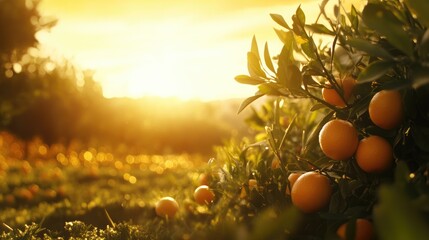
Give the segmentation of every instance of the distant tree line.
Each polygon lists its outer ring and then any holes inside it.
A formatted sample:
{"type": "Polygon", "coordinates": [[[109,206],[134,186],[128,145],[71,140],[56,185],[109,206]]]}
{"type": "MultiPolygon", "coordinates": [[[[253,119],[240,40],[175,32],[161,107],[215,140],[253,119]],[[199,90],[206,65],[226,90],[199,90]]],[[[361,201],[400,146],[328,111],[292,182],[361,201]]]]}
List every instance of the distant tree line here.
{"type": "Polygon", "coordinates": [[[57,21],[41,16],[38,10],[39,0],[0,0],[0,128],[16,135],[23,140],[29,140],[37,136],[42,138],[47,144],[62,143],[66,145],[76,139],[86,144],[103,145],[124,145],[136,152],[162,153],[167,152],[208,152],[214,144],[220,144],[222,140],[229,137],[234,132],[241,133],[246,130],[230,117],[234,115],[238,102],[227,105],[221,103],[181,102],[170,100],[150,99],[142,100],[120,99],[104,99],[101,87],[93,78],[91,71],[81,71],[66,59],[55,60],[48,56],[43,56],[38,49],[38,42],[34,35],[39,31],[46,30],[54,26],[57,21]]]}

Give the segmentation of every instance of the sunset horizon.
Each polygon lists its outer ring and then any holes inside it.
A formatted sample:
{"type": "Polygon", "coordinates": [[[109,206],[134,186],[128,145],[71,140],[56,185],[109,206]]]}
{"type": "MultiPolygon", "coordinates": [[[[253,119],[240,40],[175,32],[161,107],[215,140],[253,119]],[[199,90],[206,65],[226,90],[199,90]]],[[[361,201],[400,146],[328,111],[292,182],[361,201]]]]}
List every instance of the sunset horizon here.
{"type": "MultiPolygon", "coordinates": [[[[197,99],[205,101],[221,99],[244,98],[254,94],[253,87],[241,86],[233,80],[235,76],[246,73],[246,52],[250,49],[251,37],[256,36],[261,48],[266,41],[273,54],[279,52],[282,46],[273,29],[277,27],[270,17],[270,13],[285,14],[285,18],[291,16],[300,3],[296,1],[285,4],[281,1],[272,1],[266,5],[257,1],[232,3],[223,1],[203,3],[192,1],[180,1],[165,5],[154,2],[139,3],[139,1],[113,2],[105,8],[97,8],[97,2],[75,1],[71,2],[45,0],[41,2],[40,10],[43,15],[56,18],[59,22],[48,32],[42,32],[37,35],[43,50],[71,59],[79,68],[94,70],[94,78],[102,87],[104,96],[108,98],[121,97],[140,98],[146,96],[175,97],[182,100],[197,99]]],[[[312,12],[318,11],[318,1],[301,1],[302,8],[312,12]]]]}

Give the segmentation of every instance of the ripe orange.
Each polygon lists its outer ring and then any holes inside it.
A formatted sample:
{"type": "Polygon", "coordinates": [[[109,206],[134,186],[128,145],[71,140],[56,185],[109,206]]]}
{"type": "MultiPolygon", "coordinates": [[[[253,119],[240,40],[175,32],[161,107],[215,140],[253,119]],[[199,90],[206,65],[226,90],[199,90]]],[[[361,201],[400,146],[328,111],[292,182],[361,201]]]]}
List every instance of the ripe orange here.
{"type": "Polygon", "coordinates": [[[393,151],[392,147],[389,142],[385,139],[381,137],[373,135],[369,137],[362,139],[359,144],[355,156],[357,163],[362,170],[369,173],[376,173],[381,172],[389,168],[393,161],[393,151]]]}
{"type": "MultiPolygon", "coordinates": [[[[346,107],[346,103],[341,97],[335,89],[331,88],[323,88],[322,91],[322,96],[324,100],[330,104],[341,108],[346,107]]],[[[350,98],[352,94],[354,88],[356,84],[356,80],[349,76],[339,82],[340,87],[343,91],[343,97],[347,102],[350,98]]]]}
{"type": "Polygon", "coordinates": [[[383,90],[376,93],[371,100],[369,106],[369,115],[372,122],[379,127],[383,129],[388,130],[393,129],[397,127],[401,124],[403,117],[403,112],[402,99],[401,95],[399,91],[391,90],[383,90]]]}
{"type": "Polygon", "coordinates": [[[359,140],[357,131],[351,123],[347,121],[338,119],[334,119],[326,123],[322,128],[319,134],[319,143],[321,148],[325,155],[335,160],[345,160],[351,157],[355,152],[357,148],[359,140]]]}
{"type": "Polygon", "coordinates": [[[286,188],[286,194],[289,195],[290,195],[290,191],[289,187],[292,188],[297,179],[302,175],[302,173],[294,172],[296,173],[291,173],[288,177],[289,184],[286,188]]]}
{"type": "Polygon", "coordinates": [[[211,176],[207,173],[202,173],[199,177],[198,181],[200,185],[209,185],[209,184],[211,180],[211,176]]]}
{"type": "Polygon", "coordinates": [[[157,215],[161,217],[165,217],[170,219],[173,218],[179,209],[179,206],[175,199],[171,197],[163,197],[165,198],[161,198],[156,204],[155,209],[157,215]]]}
{"type": "Polygon", "coordinates": [[[322,209],[328,205],[332,194],[333,190],[330,184],[330,180],[325,176],[317,172],[312,171],[302,174],[296,181],[293,185],[291,193],[292,204],[303,212],[308,213],[313,213],[318,211],[322,209]]]}
{"type": "Polygon", "coordinates": [[[40,191],[40,187],[36,184],[30,184],[32,185],[28,186],[28,190],[34,195],[38,193],[40,191]]]}
{"type": "Polygon", "coordinates": [[[33,193],[29,190],[26,188],[20,188],[16,190],[16,197],[22,200],[27,201],[31,201],[34,197],[33,193]]]}
{"type": "MultiPolygon", "coordinates": [[[[356,219],[355,231],[355,235],[354,240],[369,240],[374,238],[374,231],[373,224],[369,221],[365,219],[356,219]]],[[[345,240],[346,238],[346,231],[348,223],[343,223],[337,230],[337,235],[341,238],[339,239],[345,240]]]]}
{"type": "Polygon", "coordinates": [[[46,199],[55,199],[57,196],[57,192],[55,190],[51,189],[45,189],[42,194],[46,199]]]}
{"type": "Polygon", "coordinates": [[[271,168],[272,170],[279,169],[281,167],[280,160],[276,157],[272,160],[271,164],[271,168]]]}
{"type": "Polygon", "coordinates": [[[197,203],[201,205],[207,204],[206,205],[210,204],[213,200],[215,196],[215,194],[211,191],[207,185],[202,185],[195,189],[194,194],[194,198],[197,203]]]}

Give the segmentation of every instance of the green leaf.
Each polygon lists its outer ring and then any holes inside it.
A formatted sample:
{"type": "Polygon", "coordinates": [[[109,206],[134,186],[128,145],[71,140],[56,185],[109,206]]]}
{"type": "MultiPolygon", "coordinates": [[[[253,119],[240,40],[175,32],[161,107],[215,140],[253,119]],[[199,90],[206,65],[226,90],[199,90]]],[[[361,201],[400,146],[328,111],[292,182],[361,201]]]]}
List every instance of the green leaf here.
{"type": "Polygon", "coordinates": [[[352,9],[350,15],[350,21],[352,25],[352,28],[356,31],[358,31],[359,25],[359,23],[358,14],[356,9],[353,4],[352,7],[352,9]]]}
{"type": "Polygon", "coordinates": [[[347,44],[356,49],[364,52],[368,54],[369,56],[378,57],[382,59],[389,59],[389,60],[393,59],[393,56],[383,48],[381,46],[374,44],[370,43],[370,42],[363,39],[360,39],[355,38],[347,40],[347,44]]]}
{"type": "Polygon", "coordinates": [[[270,208],[260,213],[254,220],[253,228],[251,234],[249,234],[249,239],[253,240],[262,239],[282,239],[286,232],[293,232],[298,226],[301,220],[302,216],[300,212],[294,207],[290,207],[285,210],[281,211],[280,214],[270,208]]]}
{"type": "Polygon", "coordinates": [[[368,3],[365,7],[362,13],[362,17],[366,25],[381,35],[386,37],[387,41],[391,43],[395,47],[400,50],[408,56],[411,57],[413,56],[413,45],[412,40],[408,34],[404,29],[404,25],[392,12],[388,10],[384,7],[383,3],[368,3]]]}
{"type": "Polygon", "coordinates": [[[405,0],[406,5],[412,10],[412,12],[416,14],[418,19],[421,23],[427,27],[429,27],[429,17],[428,13],[429,5],[429,1],[425,0],[405,0]]]}
{"type": "Polygon", "coordinates": [[[256,39],[256,38],[257,37],[253,36],[251,46],[251,51],[258,59],[260,62],[260,56],[258,46],[256,39]]]}
{"type": "Polygon", "coordinates": [[[429,234],[429,226],[427,221],[422,216],[409,197],[405,194],[407,193],[396,186],[384,185],[379,188],[379,204],[374,209],[374,214],[375,226],[379,235],[380,239],[400,240],[405,239],[426,239],[429,234]]]}
{"type": "Polygon", "coordinates": [[[288,65],[286,69],[286,87],[290,89],[299,89],[301,88],[302,80],[302,74],[298,67],[295,65],[288,65]]]}
{"type": "Polygon", "coordinates": [[[291,30],[291,29],[286,22],[283,17],[284,16],[282,16],[278,14],[270,14],[271,18],[278,24],[283,27],[289,30],[291,30]]]}
{"type": "Polygon", "coordinates": [[[264,83],[259,85],[258,88],[259,89],[257,93],[257,94],[272,95],[278,95],[279,93],[278,88],[279,88],[277,84],[272,82],[266,82],[264,83]]]}
{"type": "Polygon", "coordinates": [[[248,69],[250,76],[255,77],[261,77],[266,78],[266,75],[261,66],[259,58],[252,52],[248,52],[247,57],[248,65],[248,69]]]}
{"type": "Polygon", "coordinates": [[[266,82],[263,79],[255,77],[253,77],[245,75],[239,75],[234,78],[237,82],[244,84],[255,85],[256,85],[266,82]]]}
{"type": "Polygon", "coordinates": [[[302,26],[306,25],[305,24],[305,15],[300,6],[297,9],[295,14],[301,25],[302,26]]]}
{"type": "Polygon", "coordinates": [[[428,28],[423,35],[420,41],[418,52],[419,52],[420,57],[425,58],[425,57],[429,57],[429,28],[428,28]]]}
{"type": "Polygon", "coordinates": [[[324,108],[326,108],[326,105],[320,103],[316,103],[318,104],[313,105],[310,110],[310,111],[314,111],[324,108]]]}
{"type": "Polygon", "coordinates": [[[264,52],[264,58],[266,66],[274,73],[275,73],[274,67],[272,62],[268,47],[268,45],[269,44],[265,43],[264,52]]]}
{"type": "Polygon", "coordinates": [[[287,32],[279,29],[274,28],[274,30],[276,34],[283,44],[285,44],[287,41],[287,32]]]}
{"type": "Polygon", "coordinates": [[[408,168],[408,167],[404,161],[399,161],[396,166],[395,171],[395,183],[399,188],[404,189],[407,184],[409,180],[409,176],[410,172],[408,168]]]}
{"type": "Polygon", "coordinates": [[[315,33],[320,34],[325,34],[334,36],[336,34],[333,31],[329,30],[326,26],[322,24],[314,23],[315,24],[307,25],[306,24],[306,28],[310,30],[315,33]]]}
{"type": "Polygon", "coordinates": [[[239,108],[237,113],[239,114],[241,112],[250,104],[261,97],[265,95],[263,94],[257,94],[255,95],[250,97],[244,100],[241,104],[239,108]]]}
{"type": "Polygon", "coordinates": [[[313,129],[312,131],[306,139],[307,139],[304,147],[303,156],[304,158],[307,153],[315,148],[319,142],[318,139],[319,133],[322,127],[331,119],[335,112],[336,111],[330,111],[313,129]]]}
{"type": "Polygon", "coordinates": [[[314,60],[317,59],[316,53],[315,53],[317,50],[314,46],[312,41],[306,41],[305,43],[301,44],[301,47],[304,53],[310,58],[314,60]]]}
{"type": "Polygon", "coordinates": [[[385,75],[394,65],[394,62],[388,61],[375,61],[368,66],[359,74],[358,79],[358,83],[364,83],[374,81],[385,75]]]}
{"type": "Polygon", "coordinates": [[[279,56],[278,62],[277,77],[278,83],[282,84],[282,85],[286,86],[288,81],[288,78],[286,74],[288,66],[293,64],[293,34],[289,31],[288,34],[289,41],[285,42],[285,43],[279,56]]]}

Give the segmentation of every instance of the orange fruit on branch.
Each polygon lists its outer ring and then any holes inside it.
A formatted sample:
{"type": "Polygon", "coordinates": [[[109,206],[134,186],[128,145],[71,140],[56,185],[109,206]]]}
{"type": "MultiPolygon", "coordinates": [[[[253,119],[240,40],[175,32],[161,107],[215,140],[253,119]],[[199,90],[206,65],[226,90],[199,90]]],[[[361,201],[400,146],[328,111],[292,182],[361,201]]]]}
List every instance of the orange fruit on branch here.
{"type": "Polygon", "coordinates": [[[199,176],[198,181],[200,185],[209,185],[212,179],[211,180],[211,175],[207,173],[203,173],[199,176]]]}
{"type": "MultiPolygon", "coordinates": [[[[369,221],[365,219],[356,219],[355,228],[354,240],[369,240],[374,238],[374,229],[373,224],[369,221]]],[[[343,223],[337,230],[337,234],[342,240],[346,240],[346,232],[348,223],[343,223]]]]}
{"type": "Polygon", "coordinates": [[[374,135],[369,137],[365,138],[360,141],[355,155],[356,161],[359,167],[364,171],[368,173],[377,173],[382,172],[387,169],[392,165],[394,159],[393,156],[393,149],[389,142],[385,139],[379,136],[374,135]]]}
{"type": "Polygon", "coordinates": [[[330,200],[333,190],[328,177],[317,172],[307,172],[298,177],[296,181],[293,185],[291,193],[292,204],[305,213],[313,213],[321,210],[329,204],[330,200]]]}
{"type": "Polygon", "coordinates": [[[289,195],[290,195],[290,190],[293,186],[296,181],[302,174],[303,173],[294,172],[296,173],[291,173],[288,177],[289,184],[286,188],[286,194],[289,195]]]}
{"type": "Polygon", "coordinates": [[[353,90],[356,84],[356,80],[349,76],[338,82],[340,83],[338,83],[340,87],[343,92],[342,93],[343,97],[341,97],[339,93],[333,88],[332,87],[328,88],[323,88],[322,91],[322,96],[325,101],[330,104],[338,107],[342,108],[346,107],[346,103],[350,98],[352,96],[353,90]]]}
{"type": "Polygon", "coordinates": [[[279,169],[281,167],[281,163],[279,159],[276,157],[272,160],[271,164],[271,168],[272,170],[279,169]]]}
{"type": "Polygon", "coordinates": [[[371,100],[369,106],[369,115],[372,122],[379,127],[386,130],[390,130],[397,127],[401,124],[403,117],[403,112],[402,99],[401,95],[399,91],[391,90],[383,90],[376,93],[371,100]]]}
{"type": "Polygon", "coordinates": [[[194,198],[197,203],[201,205],[207,205],[211,203],[214,199],[215,195],[209,188],[207,185],[202,185],[195,189],[194,194],[194,198]]]}
{"type": "Polygon", "coordinates": [[[355,152],[357,148],[359,141],[358,136],[358,132],[350,122],[343,120],[338,119],[334,119],[326,123],[322,128],[319,134],[319,143],[322,150],[325,155],[335,160],[345,160],[351,157],[355,152]]]}
{"type": "Polygon", "coordinates": [[[164,217],[169,219],[173,218],[179,209],[179,206],[175,199],[171,197],[163,197],[165,198],[161,198],[156,204],[155,209],[157,215],[161,217],[164,217]]]}

